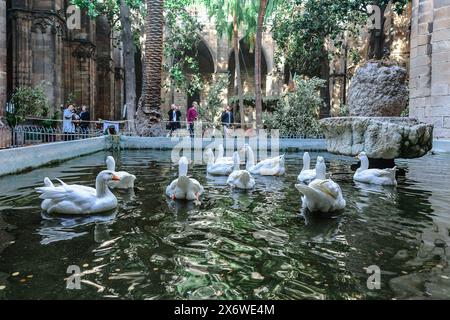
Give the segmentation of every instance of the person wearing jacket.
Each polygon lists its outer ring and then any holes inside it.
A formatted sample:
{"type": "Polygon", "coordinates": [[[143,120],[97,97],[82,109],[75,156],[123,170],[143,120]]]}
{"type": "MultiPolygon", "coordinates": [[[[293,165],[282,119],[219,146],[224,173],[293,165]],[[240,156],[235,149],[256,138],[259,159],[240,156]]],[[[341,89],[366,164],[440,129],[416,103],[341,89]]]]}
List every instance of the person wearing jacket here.
{"type": "Polygon", "coordinates": [[[192,139],[194,136],[194,124],[198,119],[198,114],[197,107],[198,109],[198,104],[197,102],[193,102],[193,105],[188,109],[187,114],[187,122],[189,127],[189,131],[192,139]]]}
{"type": "Polygon", "coordinates": [[[231,128],[234,122],[234,117],[230,106],[227,106],[222,114],[221,119],[225,137],[228,133],[228,130],[231,128]]]}
{"type": "Polygon", "coordinates": [[[181,112],[180,112],[178,107],[174,104],[172,104],[171,109],[168,113],[169,119],[169,124],[168,129],[170,129],[170,134],[172,135],[174,131],[181,128],[181,112]]]}

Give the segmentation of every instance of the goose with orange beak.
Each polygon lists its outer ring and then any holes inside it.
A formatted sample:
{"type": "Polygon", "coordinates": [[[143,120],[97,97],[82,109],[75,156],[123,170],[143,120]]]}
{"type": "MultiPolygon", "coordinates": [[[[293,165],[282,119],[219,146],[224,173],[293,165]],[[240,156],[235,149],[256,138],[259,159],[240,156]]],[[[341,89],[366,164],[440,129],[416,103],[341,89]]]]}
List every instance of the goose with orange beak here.
{"type": "Polygon", "coordinates": [[[48,177],[44,179],[44,187],[39,187],[35,189],[40,194],[40,198],[44,200],[41,205],[42,209],[49,213],[65,214],[70,215],[82,215],[95,214],[112,210],[116,208],[118,203],[115,196],[108,187],[108,183],[112,181],[120,181],[120,178],[113,171],[106,170],[99,173],[96,179],[96,184],[94,188],[78,185],[69,185],[60,180],[60,186],[55,186],[48,177]]]}
{"type": "Polygon", "coordinates": [[[108,183],[108,186],[112,189],[133,189],[134,187],[134,183],[136,179],[136,176],[125,171],[116,171],[116,164],[115,160],[112,156],[108,156],[106,160],[107,170],[114,172],[115,176],[120,179],[113,180],[108,183]]]}

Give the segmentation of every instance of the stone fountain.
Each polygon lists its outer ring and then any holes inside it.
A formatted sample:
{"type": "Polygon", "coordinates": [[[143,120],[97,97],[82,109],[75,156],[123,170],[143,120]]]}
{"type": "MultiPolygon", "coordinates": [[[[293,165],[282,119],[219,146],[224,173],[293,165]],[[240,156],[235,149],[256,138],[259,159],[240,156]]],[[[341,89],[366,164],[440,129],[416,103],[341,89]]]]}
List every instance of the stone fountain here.
{"type": "Polygon", "coordinates": [[[360,151],[365,151],[370,159],[391,160],[398,158],[416,158],[424,156],[432,149],[433,131],[433,126],[428,124],[420,123],[415,118],[401,117],[402,112],[408,107],[408,100],[407,73],[405,69],[395,65],[391,65],[378,61],[370,61],[358,69],[352,80],[349,90],[349,104],[350,116],[322,119],[321,123],[327,140],[327,150],[332,153],[350,156],[356,156],[360,151]]]}

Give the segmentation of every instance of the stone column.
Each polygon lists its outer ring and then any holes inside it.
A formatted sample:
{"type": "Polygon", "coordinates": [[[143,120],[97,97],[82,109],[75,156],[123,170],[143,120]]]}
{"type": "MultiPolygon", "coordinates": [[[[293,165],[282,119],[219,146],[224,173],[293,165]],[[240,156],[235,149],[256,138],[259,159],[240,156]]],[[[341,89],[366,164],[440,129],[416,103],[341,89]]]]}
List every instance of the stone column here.
{"type": "MultiPolygon", "coordinates": [[[[218,75],[222,74],[226,74],[230,77],[229,82],[234,83],[233,79],[234,75],[229,73],[229,65],[228,67],[230,52],[231,48],[228,40],[227,40],[226,36],[220,37],[217,34],[216,65],[216,71],[218,75]]],[[[221,93],[225,104],[228,104],[228,98],[234,95],[234,91],[228,92],[231,87],[223,90],[225,91],[221,93]]]]}
{"type": "Polygon", "coordinates": [[[115,120],[114,95],[114,63],[112,55],[113,51],[112,41],[110,35],[112,31],[106,16],[98,16],[96,23],[96,44],[97,80],[96,115],[97,117],[108,120],[115,120]]]}
{"type": "Polygon", "coordinates": [[[410,116],[435,126],[434,134],[435,138],[450,138],[450,2],[434,0],[413,0],[411,26],[410,100],[410,116]]]}
{"type": "Polygon", "coordinates": [[[7,68],[6,63],[7,59],[6,26],[6,0],[0,0],[0,118],[4,113],[4,107],[6,102],[7,80],[6,70],[7,68]]]}
{"type": "Polygon", "coordinates": [[[88,105],[92,120],[97,120],[98,116],[96,107],[97,87],[96,88],[97,78],[96,47],[96,27],[95,20],[90,18],[86,13],[82,12],[81,23],[81,29],[69,30],[68,35],[68,41],[65,42],[66,46],[65,61],[64,84],[65,99],[67,102],[69,97],[74,99],[76,105],[88,105]]]}
{"type": "Polygon", "coordinates": [[[432,70],[431,87],[431,106],[425,110],[425,116],[430,118],[430,122],[435,123],[435,138],[450,138],[450,1],[434,0],[433,23],[433,29],[431,41],[432,51],[432,62],[431,66],[432,70]]]}

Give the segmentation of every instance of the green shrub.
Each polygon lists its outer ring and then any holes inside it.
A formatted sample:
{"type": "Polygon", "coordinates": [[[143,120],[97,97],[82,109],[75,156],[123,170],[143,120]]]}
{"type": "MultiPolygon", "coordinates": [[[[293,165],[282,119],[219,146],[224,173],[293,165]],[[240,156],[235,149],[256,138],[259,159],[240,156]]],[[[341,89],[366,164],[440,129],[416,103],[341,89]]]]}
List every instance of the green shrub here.
{"type": "Polygon", "coordinates": [[[43,127],[48,128],[54,128],[58,125],[58,121],[57,120],[61,119],[62,116],[60,111],[56,111],[52,117],[50,118],[52,119],[42,121],[41,123],[43,127]]]}
{"type": "Polygon", "coordinates": [[[213,123],[216,118],[218,117],[225,106],[222,96],[228,85],[229,78],[228,74],[218,75],[216,80],[211,83],[210,89],[207,95],[206,102],[203,106],[199,106],[198,112],[201,119],[210,123],[213,123]]]}
{"type": "Polygon", "coordinates": [[[46,95],[44,89],[44,84],[42,83],[38,86],[33,88],[26,86],[18,87],[13,93],[10,101],[14,108],[7,113],[7,120],[9,125],[13,127],[22,122],[28,117],[46,117],[49,113],[49,103],[46,95]]]}
{"type": "Polygon", "coordinates": [[[319,94],[319,89],[324,85],[325,81],[315,78],[305,80],[295,76],[294,80],[295,86],[295,90],[284,94],[278,103],[276,110],[272,113],[268,112],[263,112],[263,124],[268,129],[279,129],[282,136],[316,136],[321,133],[318,114],[323,101],[319,94]]]}
{"type": "Polygon", "coordinates": [[[402,112],[400,116],[403,117],[409,117],[409,106],[407,106],[402,112]]]}
{"type": "MultiPolygon", "coordinates": [[[[267,97],[263,97],[262,106],[263,111],[274,112],[280,99],[280,97],[278,96],[265,96],[267,97]]],[[[255,101],[256,99],[254,95],[244,95],[243,98],[244,106],[251,107],[255,108],[256,103],[255,101]]],[[[238,104],[239,100],[238,97],[234,96],[230,98],[230,104],[238,104]]]]}
{"type": "Polygon", "coordinates": [[[349,106],[345,104],[341,103],[339,107],[339,110],[337,114],[338,117],[346,117],[350,115],[349,106]]]}

